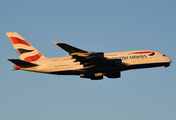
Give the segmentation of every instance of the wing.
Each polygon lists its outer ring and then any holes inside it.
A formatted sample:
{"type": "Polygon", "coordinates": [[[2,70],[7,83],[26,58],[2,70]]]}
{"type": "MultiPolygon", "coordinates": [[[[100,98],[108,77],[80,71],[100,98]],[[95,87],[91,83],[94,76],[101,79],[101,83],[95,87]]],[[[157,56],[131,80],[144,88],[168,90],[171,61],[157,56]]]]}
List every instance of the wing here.
{"type": "Polygon", "coordinates": [[[76,59],[75,63],[76,62],[80,62],[80,64],[84,65],[84,68],[94,68],[98,65],[97,62],[97,60],[99,64],[100,63],[104,61],[105,60],[107,59],[104,57],[104,53],[100,52],[90,52],[74,47],[65,43],[58,43],[54,41],[53,40],[54,46],[57,45],[69,53],[70,57],[71,55],[73,59],[76,59]]]}
{"type": "Polygon", "coordinates": [[[123,65],[123,66],[125,65],[126,67],[126,64],[122,63],[122,60],[120,59],[109,59],[105,57],[104,58],[104,53],[102,52],[90,52],[83,50],[77,48],[72,46],[65,43],[58,43],[54,41],[53,41],[55,46],[56,45],[57,45],[69,53],[70,56],[72,56],[72,59],[76,59],[75,62],[80,62],[80,64],[84,65],[85,70],[86,69],[93,70],[96,72],[97,71],[109,70],[113,70],[118,68],[123,65]]]}
{"type": "Polygon", "coordinates": [[[74,53],[88,53],[88,51],[82,50],[77,48],[64,43],[58,43],[54,41],[53,40],[54,46],[57,45],[69,53],[69,54],[74,53]]]}

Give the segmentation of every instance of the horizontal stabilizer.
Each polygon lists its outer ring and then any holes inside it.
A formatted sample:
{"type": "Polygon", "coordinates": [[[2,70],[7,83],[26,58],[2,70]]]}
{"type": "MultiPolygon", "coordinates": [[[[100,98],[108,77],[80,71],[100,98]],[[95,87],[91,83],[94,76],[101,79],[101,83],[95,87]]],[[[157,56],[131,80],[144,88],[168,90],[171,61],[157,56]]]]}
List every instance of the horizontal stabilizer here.
{"type": "Polygon", "coordinates": [[[31,67],[39,66],[36,64],[28,62],[18,59],[8,59],[8,60],[17,65],[24,68],[31,67]]]}

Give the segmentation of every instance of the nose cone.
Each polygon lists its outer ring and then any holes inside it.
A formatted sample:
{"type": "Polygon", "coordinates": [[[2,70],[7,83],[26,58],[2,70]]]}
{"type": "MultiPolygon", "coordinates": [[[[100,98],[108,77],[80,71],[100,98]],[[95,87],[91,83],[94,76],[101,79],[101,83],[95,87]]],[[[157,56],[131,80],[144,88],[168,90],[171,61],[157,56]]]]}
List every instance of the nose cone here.
{"type": "Polygon", "coordinates": [[[168,57],[167,58],[167,62],[170,63],[173,61],[168,57]]]}
{"type": "Polygon", "coordinates": [[[170,66],[170,64],[172,61],[168,56],[165,60],[166,64],[164,65],[165,67],[166,68],[170,66]]]}

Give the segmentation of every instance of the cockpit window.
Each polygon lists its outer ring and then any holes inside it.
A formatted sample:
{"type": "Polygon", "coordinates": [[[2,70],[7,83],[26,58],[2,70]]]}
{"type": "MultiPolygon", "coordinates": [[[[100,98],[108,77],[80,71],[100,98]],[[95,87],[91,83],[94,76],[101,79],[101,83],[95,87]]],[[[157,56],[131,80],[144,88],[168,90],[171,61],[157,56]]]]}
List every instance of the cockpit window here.
{"type": "Polygon", "coordinates": [[[167,55],[162,55],[165,56],[167,55]]]}

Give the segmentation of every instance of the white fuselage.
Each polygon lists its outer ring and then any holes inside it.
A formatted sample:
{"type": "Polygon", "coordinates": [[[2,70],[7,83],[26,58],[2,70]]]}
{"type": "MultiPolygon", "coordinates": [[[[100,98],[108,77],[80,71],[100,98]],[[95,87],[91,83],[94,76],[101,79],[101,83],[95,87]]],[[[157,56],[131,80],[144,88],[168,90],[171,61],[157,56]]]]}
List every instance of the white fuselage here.
{"type": "MultiPolygon", "coordinates": [[[[151,67],[163,66],[167,66],[167,64],[171,62],[171,59],[163,54],[157,51],[149,50],[137,50],[133,51],[128,51],[118,52],[104,53],[104,57],[105,57],[108,59],[121,59],[124,64],[125,62],[126,66],[121,68],[119,71],[122,71],[130,69],[144,68],[151,67]],[[151,53],[145,52],[147,51],[152,51],[151,53]],[[154,55],[152,53],[153,51],[154,55]],[[132,66],[134,67],[131,67],[132,66]]],[[[62,57],[48,58],[36,61],[37,62],[32,62],[34,63],[39,65],[40,66],[29,68],[22,68],[22,70],[38,72],[47,73],[52,73],[59,74],[59,72],[66,71],[72,71],[84,69],[84,66],[79,63],[81,62],[75,62],[75,59],[72,59],[72,56],[68,56],[66,57],[62,57]]]]}

